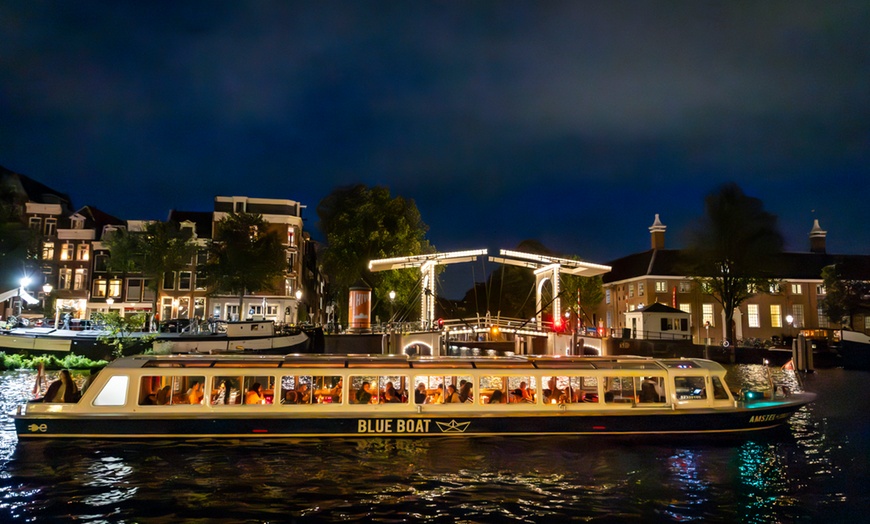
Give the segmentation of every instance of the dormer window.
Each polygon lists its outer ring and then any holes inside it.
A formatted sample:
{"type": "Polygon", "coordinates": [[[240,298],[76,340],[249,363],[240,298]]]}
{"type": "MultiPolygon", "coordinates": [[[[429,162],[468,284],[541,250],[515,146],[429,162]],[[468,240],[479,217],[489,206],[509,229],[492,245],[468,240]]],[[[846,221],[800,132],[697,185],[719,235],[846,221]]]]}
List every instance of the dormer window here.
{"type": "Polygon", "coordinates": [[[84,229],[84,223],[85,221],[83,217],[77,216],[73,216],[75,217],[71,217],[71,228],[74,229],[84,229]]]}

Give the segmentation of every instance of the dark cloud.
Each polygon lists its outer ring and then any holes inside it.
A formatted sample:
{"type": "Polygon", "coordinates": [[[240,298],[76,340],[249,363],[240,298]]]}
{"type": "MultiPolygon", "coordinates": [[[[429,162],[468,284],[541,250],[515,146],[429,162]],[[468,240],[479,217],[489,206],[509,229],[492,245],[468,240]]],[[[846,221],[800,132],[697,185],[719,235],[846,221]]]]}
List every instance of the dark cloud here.
{"type": "Polygon", "coordinates": [[[779,216],[791,250],[804,250],[813,217],[829,230],[829,250],[866,253],[870,240],[864,212],[870,145],[870,5],[865,2],[311,2],[102,2],[66,3],[31,1],[0,4],[0,163],[72,194],[77,205],[92,204],[125,218],[164,218],[170,208],[207,210],[216,194],[291,198],[307,204],[310,225],[318,202],[336,186],[358,183],[381,184],[418,203],[434,244],[442,250],[511,247],[524,238],[537,238],[557,250],[600,262],[648,247],[648,226],[657,212],[669,226],[670,243],[677,244],[680,230],[702,212],[703,196],[725,181],[735,181],[779,216]]]}

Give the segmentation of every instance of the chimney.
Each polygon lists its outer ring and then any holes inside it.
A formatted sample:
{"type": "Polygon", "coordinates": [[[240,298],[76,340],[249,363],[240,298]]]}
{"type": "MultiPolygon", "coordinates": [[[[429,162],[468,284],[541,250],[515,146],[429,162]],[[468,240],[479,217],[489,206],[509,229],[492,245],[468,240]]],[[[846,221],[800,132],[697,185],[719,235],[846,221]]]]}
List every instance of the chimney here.
{"type": "Polygon", "coordinates": [[[661,223],[659,216],[659,214],[655,214],[655,219],[653,225],[648,228],[651,234],[651,249],[664,249],[665,243],[665,234],[666,226],[661,223]]]}
{"type": "Polygon", "coordinates": [[[815,219],[813,226],[809,234],[810,242],[810,252],[824,254],[826,253],[826,231],[822,230],[817,219],[815,219]]]}

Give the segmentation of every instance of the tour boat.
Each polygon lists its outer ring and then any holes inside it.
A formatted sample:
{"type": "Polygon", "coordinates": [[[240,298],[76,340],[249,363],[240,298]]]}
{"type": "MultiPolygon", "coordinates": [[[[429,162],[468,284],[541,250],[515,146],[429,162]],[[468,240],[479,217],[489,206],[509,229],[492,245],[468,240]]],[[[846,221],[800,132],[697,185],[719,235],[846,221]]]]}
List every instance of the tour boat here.
{"type": "Polygon", "coordinates": [[[397,355],[143,355],[116,359],[98,373],[76,403],[30,402],[19,407],[13,417],[19,439],[70,438],[223,438],[388,437],[526,435],[624,435],[727,434],[763,430],[784,424],[795,411],[816,398],[813,393],[797,393],[771,386],[770,390],[731,392],[725,381],[726,370],[716,362],[700,359],[658,359],[638,357],[483,356],[475,357],[432,357],[397,355]]]}

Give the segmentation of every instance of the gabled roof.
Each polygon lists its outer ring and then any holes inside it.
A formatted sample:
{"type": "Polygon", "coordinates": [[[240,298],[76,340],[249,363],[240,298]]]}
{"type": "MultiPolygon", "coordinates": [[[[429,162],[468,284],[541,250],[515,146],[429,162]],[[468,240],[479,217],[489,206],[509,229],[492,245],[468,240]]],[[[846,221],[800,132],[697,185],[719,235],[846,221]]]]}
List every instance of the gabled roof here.
{"type": "Polygon", "coordinates": [[[212,234],[213,212],[181,211],[173,210],[170,211],[168,220],[180,224],[186,221],[196,224],[194,228],[197,238],[211,238],[212,234]]]}
{"type": "Polygon", "coordinates": [[[0,165],[0,186],[6,187],[17,195],[22,202],[27,201],[45,204],[60,204],[65,212],[70,208],[71,199],[67,194],[55,190],[22,174],[16,173],[0,165]]]}
{"type": "Polygon", "coordinates": [[[109,225],[120,226],[125,226],[125,221],[102,211],[94,206],[85,206],[74,213],[84,217],[86,227],[93,228],[96,232],[96,237],[101,239],[105,226],[109,225]]]}
{"type": "Polygon", "coordinates": [[[635,310],[635,312],[650,313],[660,313],[679,314],[683,314],[689,317],[689,314],[683,311],[666,305],[661,303],[656,302],[639,310],[635,310]]]}

